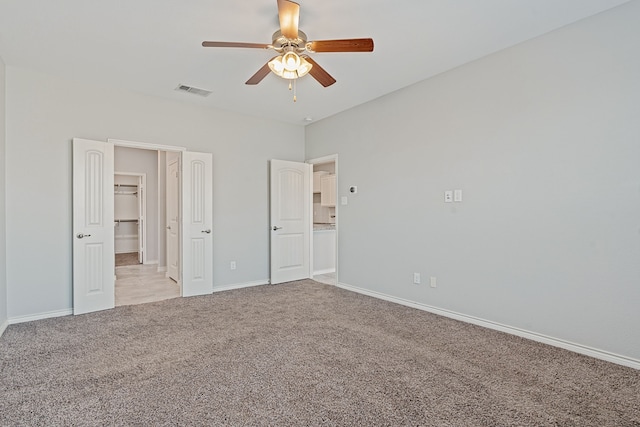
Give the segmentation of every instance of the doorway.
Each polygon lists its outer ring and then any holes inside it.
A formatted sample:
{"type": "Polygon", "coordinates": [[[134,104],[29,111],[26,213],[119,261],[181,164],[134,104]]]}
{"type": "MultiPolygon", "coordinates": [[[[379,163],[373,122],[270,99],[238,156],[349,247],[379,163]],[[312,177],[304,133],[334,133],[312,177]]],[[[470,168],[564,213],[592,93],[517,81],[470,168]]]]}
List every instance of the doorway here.
{"type": "Polygon", "coordinates": [[[304,163],[271,159],[270,164],[269,181],[270,197],[270,283],[275,284],[305,278],[310,278],[332,285],[338,284],[337,267],[337,243],[338,209],[336,201],[338,193],[337,188],[338,154],[310,160],[304,163]]]}
{"type": "MultiPolygon", "coordinates": [[[[181,293],[177,270],[173,278],[166,278],[167,267],[161,254],[165,253],[165,241],[160,237],[164,230],[162,216],[164,211],[179,212],[178,195],[170,200],[162,197],[162,189],[167,187],[166,176],[162,171],[166,168],[166,153],[159,150],[114,146],[114,166],[116,170],[114,177],[115,263],[115,306],[138,304],[179,297],[181,293]]],[[[174,156],[179,160],[179,153],[174,156]]],[[[178,249],[175,256],[179,256],[178,249]]]]}
{"type": "MultiPolygon", "coordinates": [[[[155,151],[177,152],[180,158],[179,185],[180,224],[179,247],[181,297],[208,294],[213,291],[213,258],[212,211],[213,185],[212,154],[192,152],[180,147],[165,146],[110,139],[106,142],[73,138],[73,311],[76,315],[115,307],[115,280],[114,153],[115,146],[155,151]]],[[[166,258],[161,250],[154,255],[151,245],[152,238],[165,241],[164,214],[161,227],[157,223],[152,234],[147,233],[146,250],[142,252],[147,254],[146,262],[158,270],[166,258]]],[[[148,200],[147,207],[164,205],[148,200]]],[[[147,194],[159,196],[160,192],[147,189],[147,194]]],[[[148,229],[151,218],[147,210],[145,217],[148,229]]],[[[148,184],[153,181],[147,172],[148,184]]],[[[155,182],[165,182],[156,178],[155,182]]]]}
{"type": "Polygon", "coordinates": [[[337,165],[338,159],[336,154],[325,157],[314,159],[308,161],[313,167],[312,213],[313,223],[313,242],[312,253],[313,265],[311,278],[320,282],[333,285],[337,285],[337,234],[338,212],[337,194],[338,172],[337,165]]]}

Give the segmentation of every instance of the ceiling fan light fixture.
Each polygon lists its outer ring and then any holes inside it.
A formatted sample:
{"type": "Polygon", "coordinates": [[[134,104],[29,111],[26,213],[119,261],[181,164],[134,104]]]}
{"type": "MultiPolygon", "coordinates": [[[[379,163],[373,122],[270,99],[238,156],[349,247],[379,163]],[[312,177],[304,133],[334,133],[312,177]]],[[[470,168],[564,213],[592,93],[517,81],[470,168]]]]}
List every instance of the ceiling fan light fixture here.
{"type": "Polygon", "coordinates": [[[286,54],[277,57],[269,61],[268,65],[273,73],[282,78],[290,80],[302,77],[310,71],[313,65],[306,60],[305,58],[301,57],[294,52],[287,52],[286,54]]]}
{"type": "Polygon", "coordinates": [[[282,57],[282,63],[284,68],[288,71],[293,71],[297,70],[300,65],[301,61],[299,56],[294,52],[291,51],[286,53],[282,57]]]}
{"type": "Polygon", "coordinates": [[[309,73],[310,70],[312,69],[313,65],[307,61],[304,57],[300,57],[300,64],[297,70],[298,77],[301,77],[309,73]]]}
{"type": "Polygon", "coordinates": [[[284,69],[284,67],[282,61],[282,56],[278,56],[268,62],[269,67],[273,73],[274,72],[277,75],[281,77],[282,77],[282,73],[284,69]]]}

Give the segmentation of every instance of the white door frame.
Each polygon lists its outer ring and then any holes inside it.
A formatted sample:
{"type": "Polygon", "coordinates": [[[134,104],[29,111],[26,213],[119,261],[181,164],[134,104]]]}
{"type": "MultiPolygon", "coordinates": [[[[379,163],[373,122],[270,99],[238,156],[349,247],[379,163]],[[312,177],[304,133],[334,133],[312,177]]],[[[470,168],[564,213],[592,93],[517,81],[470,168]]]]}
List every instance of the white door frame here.
{"type": "MultiPolygon", "coordinates": [[[[182,158],[182,153],[187,151],[186,147],[165,145],[141,142],[116,139],[108,139],[107,141],[114,144],[114,146],[147,150],[156,151],[175,152],[180,154],[182,158]]],[[[180,262],[182,262],[183,254],[183,250],[181,242],[180,242],[178,250],[179,252],[180,262]]],[[[180,288],[180,295],[183,297],[182,280],[178,280],[177,282],[180,288]]],[[[181,204],[182,196],[180,193],[179,198],[180,201],[179,212],[181,211],[181,204]]],[[[180,234],[182,234],[182,230],[180,230],[180,234]]],[[[180,275],[182,269],[180,267],[180,275]]]]}
{"type": "MultiPolygon", "coordinates": [[[[174,152],[181,153],[187,151],[187,147],[165,145],[142,142],[108,138],[107,142],[114,144],[114,146],[147,150],[156,151],[174,152]]],[[[177,282],[180,287],[181,297],[182,295],[182,282],[181,280],[177,282]]],[[[145,250],[143,254],[146,263],[146,251],[147,247],[145,242],[145,250]]],[[[182,248],[179,247],[180,258],[182,259],[182,248]]],[[[146,219],[146,211],[145,213],[145,221],[146,219]]],[[[181,201],[181,194],[179,197],[181,201]]],[[[146,207],[146,200],[145,205],[146,207]]]]}
{"type": "MultiPolygon", "coordinates": [[[[305,162],[311,164],[311,165],[329,163],[334,162],[336,179],[336,195],[335,218],[336,241],[335,254],[335,264],[336,268],[335,273],[335,284],[339,284],[338,274],[339,270],[338,265],[338,261],[339,257],[338,254],[339,247],[338,243],[339,221],[340,216],[338,211],[340,205],[339,181],[338,154],[331,155],[325,156],[319,158],[309,159],[305,162]]],[[[313,256],[314,258],[313,249],[313,233],[312,231],[310,240],[311,272],[311,276],[313,279],[313,256]]],[[[313,197],[311,197],[310,204],[311,202],[312,228],[313,226],[313,197]]]]}

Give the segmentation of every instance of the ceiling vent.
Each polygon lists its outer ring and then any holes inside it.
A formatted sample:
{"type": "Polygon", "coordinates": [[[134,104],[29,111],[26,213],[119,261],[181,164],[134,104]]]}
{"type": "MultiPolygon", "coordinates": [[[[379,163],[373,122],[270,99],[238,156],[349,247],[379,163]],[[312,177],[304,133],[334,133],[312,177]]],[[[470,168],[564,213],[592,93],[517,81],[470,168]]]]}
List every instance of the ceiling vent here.
{"type": "Polygon", "coordinates": [[[210,96],[209,95],[213,92],[203,89],[189,86],[180,84],[175,90],[181,92],[185,92],[204,97],[210,96]]]}

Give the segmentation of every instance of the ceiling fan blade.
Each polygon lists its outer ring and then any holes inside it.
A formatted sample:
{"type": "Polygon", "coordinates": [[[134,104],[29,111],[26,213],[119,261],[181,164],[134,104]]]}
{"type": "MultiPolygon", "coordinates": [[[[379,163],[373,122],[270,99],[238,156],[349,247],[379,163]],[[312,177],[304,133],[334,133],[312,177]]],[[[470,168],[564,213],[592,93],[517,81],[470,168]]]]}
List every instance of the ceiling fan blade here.
{"type": "Polygon", "coordinates": [[[299,4],[289,0],[277,0],[281,34],[288,39],[298,39],[299,14],[299,4]]]}
{"type": "Polygon", "coordinates": [[[358,39],[325,40],[307,42],[307,50],[314,52],[372,52],[374,49],[374,43],[372,38],[362,38],[358,39]]]}
{"type": "Polygon", "coordinates": [[[267,49],[271,47],[271,45],[265,44],[254,43],[232,42],[203,41],[202,44],[203,47],[220,47],[243,48],[254,48],[267,49]]]}
{"type": "Polygon", "coordinates": [[[318,81],[322,86],[327,87],[337,82],[329,73],[328,73],[315,61],[310,57],[306,55],[302,55],[308,62],[312,64],[312,67],[309,73],[312,77],[318,81]]]}
{"type": "Polygon", "coordinates": [[[256,85],[262,81],[271,71],[269,67],[269,62],[275,58],[276,57],[272,58],[262,67],[248,80],[244,84],[251,85],[256,85]]]}

